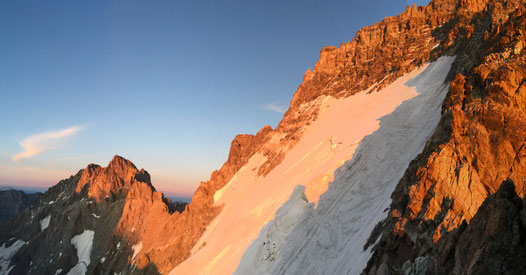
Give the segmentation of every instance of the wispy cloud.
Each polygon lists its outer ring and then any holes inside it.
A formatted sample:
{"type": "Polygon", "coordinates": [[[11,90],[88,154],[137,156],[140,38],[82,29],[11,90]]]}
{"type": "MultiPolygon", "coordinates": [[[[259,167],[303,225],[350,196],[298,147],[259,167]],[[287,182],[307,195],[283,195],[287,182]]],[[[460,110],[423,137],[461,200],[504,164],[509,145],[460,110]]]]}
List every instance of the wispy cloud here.
{"type": "Polygon", "coordinates": [[[263,105],[262,108],[267,110],[272,111],[279,113],[285,113],[286,109],[286,106],[276,105],[278,104],[272,103],[268,103],[270,104],[263,105]]]}
{"type": "Polygon", "coordinates": [[[81,126],[72,126],[65,129],[54,131],[50,131],[33,135],[30,136],[18,142],[24,151],[12,157],[12,162],[19,163],[23,159],[31,157],[49,150],[55,149],[61,146],[68,138],[73,136],[84,128],[81,126]]]}

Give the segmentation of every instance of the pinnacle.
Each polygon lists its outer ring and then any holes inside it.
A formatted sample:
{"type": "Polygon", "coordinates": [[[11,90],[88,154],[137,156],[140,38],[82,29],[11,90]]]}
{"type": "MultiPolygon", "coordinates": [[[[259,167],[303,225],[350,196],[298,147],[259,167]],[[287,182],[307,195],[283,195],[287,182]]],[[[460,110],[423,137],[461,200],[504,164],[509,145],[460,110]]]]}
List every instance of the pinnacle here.
{"type": "Polygon", "coordinates": [[[114,166],[125,168],[132,168],[136,170],[137,170],[136,166],[130,161],[118,155],[115,155],[108,165],[108,169],[110,167],[116,167],[114,166]]]}

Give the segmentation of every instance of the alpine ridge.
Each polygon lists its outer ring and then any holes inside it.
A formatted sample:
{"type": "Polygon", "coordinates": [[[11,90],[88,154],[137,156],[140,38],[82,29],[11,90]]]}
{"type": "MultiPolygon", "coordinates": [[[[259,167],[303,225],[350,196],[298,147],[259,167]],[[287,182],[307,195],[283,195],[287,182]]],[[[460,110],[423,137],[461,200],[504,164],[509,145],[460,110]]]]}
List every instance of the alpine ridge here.
{"type": "Polygon", "coordinates": [[[92,163],[71,177],[60,182],[9,221],[0,226],[0,274],[387,274],[525,274],[526,198],[526,52],[526,0],[433,0],[426,6],[410,6],[402,13],[361,29],[351,41],[322,49],[315,68],[307,70],[280,123],[274,129],[267,125],[254,135],[242,134],[233,138],[227,161],[198,187],[189,204],[173,202],[155,189],[149,173],[120,156],[115,156],[105,168],[92,163]]]}
{"type": "MultiPolygon", "coordinates": [[[[106,168],[92,163],[74,175],[52,187],[40,198],[0,228],[0,274],[7,274],[102,274],[140,272],[128,263],[128,258],[134,255],[133,246],[138,237],[143,219],[144,203],[152,208],[157,207],[169,213],[185,206],[178,203],[173,203],[154,189],[150,182],[150,175],[144,170],[139,170],[129,161],[119,156],[115,156],[106,168]],[[141,204],[135,204],[138,197],[141,204]]],[[[154,266],[148,265],[139,273],[158,273],[154,266]]]]}

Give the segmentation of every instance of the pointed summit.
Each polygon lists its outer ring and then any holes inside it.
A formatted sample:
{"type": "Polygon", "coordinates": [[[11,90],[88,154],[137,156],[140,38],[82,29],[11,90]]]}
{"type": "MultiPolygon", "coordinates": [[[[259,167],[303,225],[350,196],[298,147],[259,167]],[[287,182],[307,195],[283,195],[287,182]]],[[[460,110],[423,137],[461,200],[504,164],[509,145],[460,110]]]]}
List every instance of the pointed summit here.
{"type": "Polygon", "coordinates": [[[119,169],[126,170],[128,169],[137,170],[136,166],[130,161],[126,159],[121,156],[117,155],[115,155],[109,163],[108,166],[108,168],[119,169]]]}
{"type": "Polygon", "coordinates": [[[80,193],[85,186],[89,184],[89,197],[92,197],[99,201],[107,196],[117,195],[129,189],[131,185],[137,182],[141,182],[145,183],[155,192],[155,188],[151,185],[151,181],[149,173],[143,169],[139,170],[136,167],[132,162],[116,154],[109,163],[107,167],[103,168],[95,164],[90,164],[83,172],[76,189],[76,192],[80,193]]]}

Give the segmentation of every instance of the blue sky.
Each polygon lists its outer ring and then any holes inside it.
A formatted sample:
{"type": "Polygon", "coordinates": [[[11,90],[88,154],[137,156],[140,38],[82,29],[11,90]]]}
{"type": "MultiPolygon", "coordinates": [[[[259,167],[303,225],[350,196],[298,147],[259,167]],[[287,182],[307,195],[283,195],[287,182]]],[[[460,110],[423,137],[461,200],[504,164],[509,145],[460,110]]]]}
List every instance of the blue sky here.
{"type": "Polygon", "coordinates": [[[93,162],[105,166],[115,154],[122,155],[151,173],[153,183],[159,189],[180,195],[190,195],[201,181],[207,180],[213,170],[219,168],[226,159],[231,140],[238,133],[255,133],[265,125],[276,126],[307,69],[314,66],[321,48],[350,41],[359,28],[399,13],[410,3],[424,4],[429,1],[385,0],[355,1],[170,1],[166,0],[146,1],[8,1],[0,0],[0,118],[0,185],[19,185],[50,186],[93,162]]]}

